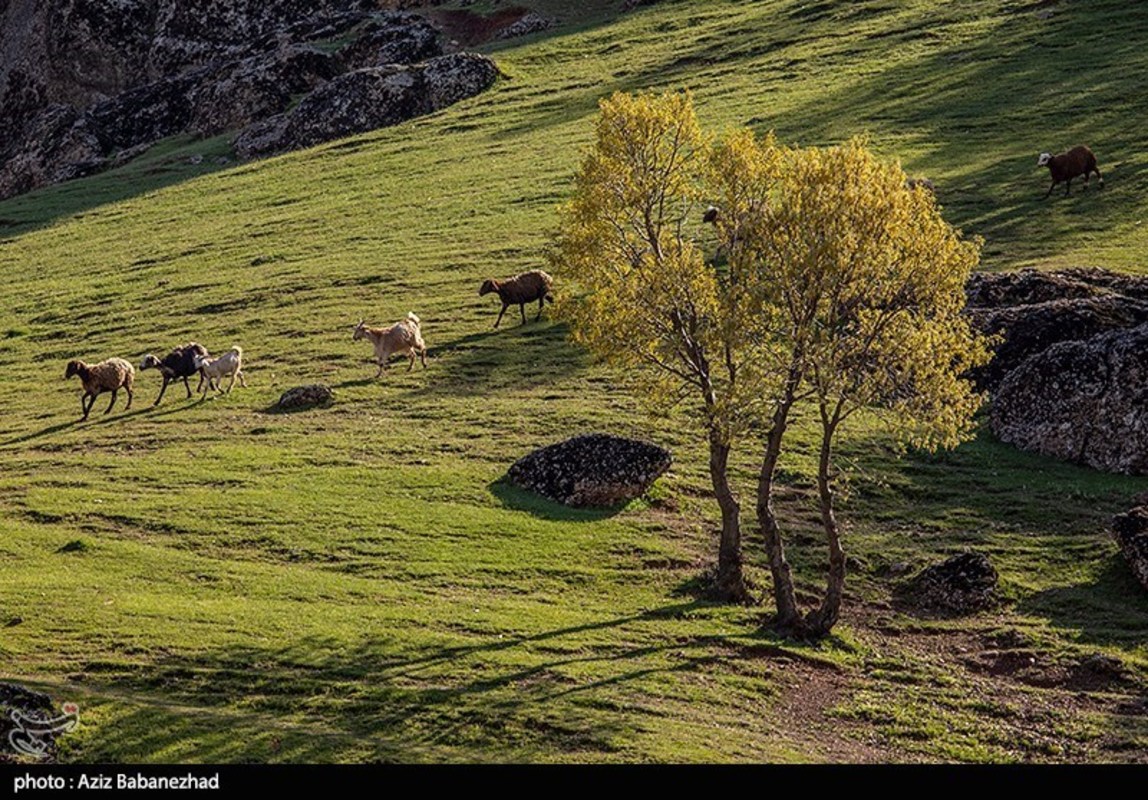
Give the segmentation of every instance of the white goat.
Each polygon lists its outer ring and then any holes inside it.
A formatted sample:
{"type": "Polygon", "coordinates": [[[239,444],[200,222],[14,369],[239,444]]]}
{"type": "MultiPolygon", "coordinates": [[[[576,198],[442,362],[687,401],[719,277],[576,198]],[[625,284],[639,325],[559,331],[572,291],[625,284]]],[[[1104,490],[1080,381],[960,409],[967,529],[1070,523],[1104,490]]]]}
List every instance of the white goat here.
{"type": "Polygon", "coordinates": [[[376,378],[381,376],[391,356],[396,354],[409,356],[409,370],[413,369],[416,353],[420,358],[422,365],[426,368],[426,347],[421,334],[420,319],[411,311],[405,319],[387,328],[374,328],[366,326],[363,320],[354,329],[353,340],[357,341],[366,338],[372,342],[378,367],[376,378]]]}
{"type": "Polygon", "coordinates": [[[217,391],[223,391],[221,383],[223,378],[230,377],[230,382],[226,390],[229,394],[238,378],[242,387],[247,387],[244,375],[242,371],[242,349],[236,345],[230,351],[216,358],[200,356],[195,359],[195,368],[200,371],[202,378],[206,378],[206,386],[201,379],[200,391],[205,394],[209,386],[217,391]]]}

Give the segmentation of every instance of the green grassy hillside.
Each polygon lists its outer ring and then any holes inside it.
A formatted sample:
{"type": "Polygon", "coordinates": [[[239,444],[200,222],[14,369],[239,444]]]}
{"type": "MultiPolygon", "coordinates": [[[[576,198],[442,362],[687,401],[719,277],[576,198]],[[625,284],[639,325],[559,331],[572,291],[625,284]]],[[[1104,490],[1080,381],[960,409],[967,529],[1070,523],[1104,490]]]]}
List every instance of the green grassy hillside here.
{"type": "MultiPolygon", "coordinates": [[[[591,363],[553,322],[491,330],[498,307],[476,293],[481,279],[537,267],[601,96],[613,90],[689,86],[705,125],[774,128],[785,141],[823,144],[868,131],[877,150],[936,181],[947,218],[986,240],[984,267],[1094,265],[1148,272],[1148,158],[1138,140],[1147,111],[1148,27],[1134,2],[735,2],[694,0],[614,16],[605,2],[585,4],[550,33],[487,48],[508,76],[487,94],[420,121],[268,161],[236,165],[224,140],[166,142],[127,168],[0,203],[0,676],[80,702],[83,726],[63,741],[66,759],[84,761],[244,761],[1145,760],[1148,729],[1141,693],[1148,680],[1148,604],[1103,529],[1148,480],[1104,475],[1019,453],[985,436],[949,455],[901,457],[862,424],[847,433],[850,596],[838,637],[817,647],[792,647],[761,630],[764,609],[709,606],[688,593],[714,550],[715,520],[702,459],[685,418],[649,419],[627,392],[627,377],[591,363]],[[539,501],[499,483],[509,463],[533,447],[589,429],[646,436],[673,448],[677,465],[649,498],[615,514],[576,512],[539,501]],[[156,409],[157,373],[140,373],[135,407],[79,424],[78,382],[63,382],[65,361],[158,353],[192,338],[215,350],[244,346],[250,388],[200,403],[175,386],[156,409]],[[995,558],[1008,602],[999,612],[963,621],[921,620],[899,611],[889,598],[899,576],[969,545],[995,558]],[[374,379],[368,346],[350,341],[356,321],[393,322],[413,309],[423,320],[431,366],[374,379]],[[1048,180],[1035,155],[1090,143],[1108,180],[1104,191],[1041,199],[1048,180]],[[327,410],[277,415],[271,407],[283,388],[317,380],[334,386],[338,401],[327,410]]],[[[801,429],[785,469],[786,508],[803,585],[820,583],[818,539],[810,521],[810,439],[801,429]]],[[[750,538],[751,576],[767,586],[758,541],[750,538]]]]}

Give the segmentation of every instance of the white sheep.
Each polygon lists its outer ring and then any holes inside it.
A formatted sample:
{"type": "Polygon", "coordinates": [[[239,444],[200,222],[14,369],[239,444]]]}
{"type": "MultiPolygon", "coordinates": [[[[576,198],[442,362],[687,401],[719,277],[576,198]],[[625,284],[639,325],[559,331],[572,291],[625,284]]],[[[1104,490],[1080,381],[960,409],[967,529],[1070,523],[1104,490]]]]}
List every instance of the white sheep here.
{"type": "Polygon", "coordinates": [[[426,347],[421,334],[420,319],[411,311],[405,319],[387,328],[369,328],[362,319],[354,329],[353,340],[358,341],[365,338],[372,342],[378,367],[376,378],[381,376],[391,356],[396,354],[409,356],[409,370],[413,369],[416,353],[426,368],[426,347]]]}
{"type": "Polygon", "coordinates": [[[229,394],[238,378],[242,387],[247,387],[244,375],[242,371],[242,348],[235,346],[226,353],[216,358],[205,356],[200,356],[195,359],[195,368],[200,371],[201,377],[200,391],[205,394],[209,387],[222,392],[222,379],[230,377],[230,382],[225,393],[229,394]]]}

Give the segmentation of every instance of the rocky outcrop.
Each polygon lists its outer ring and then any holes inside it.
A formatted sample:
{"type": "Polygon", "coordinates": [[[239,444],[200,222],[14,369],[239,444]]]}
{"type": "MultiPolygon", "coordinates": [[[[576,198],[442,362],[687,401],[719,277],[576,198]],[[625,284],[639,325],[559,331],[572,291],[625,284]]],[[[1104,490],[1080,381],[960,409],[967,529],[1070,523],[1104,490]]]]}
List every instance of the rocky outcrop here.
{"type": "Polygon", "coordinates": [[[320,384],[312,384],[289,389],[282,394],[277,404],[279,410],[292,410],[330,404],[334,399],[334,392],[327,386],[320,384]]]}
{"type": "Polygon", "coordinates": [[[1148,322],[1148,302],[1105,291],[1086,295],[997,308],[971,308],[968,313],[975,327],[982,332],[1003,337],[991,362],[974,374],[979,388],[995,391],[1006,375],[1018,367],[1027,359],[1060,342],[1085,340],[1104,332],[1134,327],[1148,322]]]}
{"type": "Polygon", "coordinates": [[[997,603],[998,574],[986,555],[976,552],[968,552],[951,557],[940,563],[927,568],[909,581],[900,591],[901,599],[911,605],[928,611],[954,615],[966,615],[994,607],[997,603]]]}
{"type": "Polygon", "coordinates": [[[590,434],[576,437],[532,452],[515,463],[507,473],[511,483],[557,502],[574,507],[615,507],[641,496],[651,487],[654,481],[668,470],[672,463],[671,454],[665,449],[646,442],[602,434],[590,434]]]}
{"type": "Polygon", "coordinates": [[[554,25],[554,21],[533,12],[528,12],[514,22],[498,31],[494,38],[501,39],[510,39],[529,35],[550,29],[554,25]]]}
{"type": "Polygon", "coordinates": [[[363,130],[374,119],[389,124],[438,109],[488,88],[497,73],[489,59],[460,53],[445,62],[441,34],[426,18],[406,12],[381,12],[373,0],[51,0],[0,0],[0,198],[123,163],[156,141],[182,132],[206,137],[243,129],[246,141],[265,141],[268,146],[247,151],[273,152],[363,130]],[[340,106],[373,95],[362,76],[326,89],[344,73],[370,69],[401,74],[410,66],[411,88],[399,92],[400,78],[390,78],[387,89],[373,93],[377,103],[363,112],[340,106]],[[316,118],[287,112],[300,99],[316,114],[334,107],[340,112],[325,133],[316,118]],[[349,40],[336,54],[323,45],[341,39],[349,40]],[[246,128],[269,120],[258,135],[246,128]]]}
{"type": "Polygon", "coordinates": [[[1148,421],[1143,410],[1148,361],[1138,353],[1148,342],[1148,279],[1094,268],[1045,271],[1029,269],[1004,273],[973,274],[966,287],[969,319],[979,331],[1000,337],[993,361],[970,376],[991,395],[990,428],[1001,440],[1031,451],[1109,471],[1140,474],[1148,471],[1148,421]]]}
{"type": "Polygon", "coordinates": [[[414,14],[401,14],[395,13],[380,19],[372,19],[363,29],[356,40],[343,47],[338,53],[338,57],[346,69],[350,70],[394,64],[411,64],[427,60],[443,54],[442,38],[438,30],[426,19],[414,14]]]}
{"type": "Polygon", "coordinates": [[[332,56],[310,45],[296,43],[268,53],[240,60],[214,71],[209,80],[204,80],[188,94],[191,106],[188,130],[202,136],[212,136],[226,131],[237,130],[256,121],[285,111],[296,96],[307,93],[342,73],[341,64],[332,56]]]}
{"type": "Polygon", "coordinates": [[[498,77],[495,63],[485,56],[456,52],[413,66],[368,67],[344,74],[316,89],[289,112],[255,124],[244,130],[235,140],[235,150],[240,157],[247,158],[311,146],[330,140],[396,124],[409,119],[436,111],[487,89],[498,77]]]}
{"type": "Polygon", "coordinates": [[[1130,568],[1142,587],[1148,592],[1148,506],[1139,506],[1127,512],[1114,517],[1112,525],[1113,533],[1130,568]]]}
{"type": "Polygon", "coordinates": [[[1063,342],[1031,356],[1004,378],[993,397],[990,419],[991,429],[998,438],[1023,449],[1107,471],[1134,474],[1148,474],[1148,324],[1130,330],[1112,331],[1081,342],[1063,342]]]}

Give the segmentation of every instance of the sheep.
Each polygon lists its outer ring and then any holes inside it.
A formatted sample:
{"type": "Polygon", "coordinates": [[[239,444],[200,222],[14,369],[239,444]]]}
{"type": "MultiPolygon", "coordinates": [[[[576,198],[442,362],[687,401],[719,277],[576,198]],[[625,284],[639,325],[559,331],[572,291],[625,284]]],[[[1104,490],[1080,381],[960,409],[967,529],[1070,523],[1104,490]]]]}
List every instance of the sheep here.
{"type": "Polygon", "coordinates": [[[115,403],[119,388],[124,388],[129,399],[124,410],[130,410],[132,402],[135,371],[130,362],[120,358],[111,358],[94,365],[89,365],[80,360],[72,360],[67,363],[65,374],[65,380],[78,375],[85,389],[80,401],[83,412],[82,420],[87,420],[96,398],[100,394],[107,391],[112,393],[111,400],[105,414],[110,413],[115,403]]]}
{"type": "Polygon", "coordinates": [[[720,214],[720,210],[717,206],[709,205],[703,215],[702,219],[703,223],[712,224],[716,224],[720,214]]]}
{"type": "MultiPolygon", "coordinates": [[[[193,396],[187,379],[199,371],[196,362],[197,358],[204,358],[209,356],[208,350],[198,343],[191,342],[175,348],[162,359],[150,354],[146,355],[139,366],[141,371],[154,368],[159,370],[163,378],[163,384],[159,395],[152,406],[157,406],[161,401],[170,382],[182,379],[185,385],[188,400],[193,396]]],[[[204,377],[201,372],[198,389],[202,389],[204,377]]]]}
{"type": "Polygon", "coordinates": [[[410,311],[405,319],[387,328],[373,328],[365,325],[365,320],[361,320],[354,329],[353,340],[369,339],[373,345],[378,368],[375,379],[381,376],[391,356],[395,354],[407,355],[409,359],[408,371],[413,369],[416,353],[426,369],[426,346],[422,337],[419,317],[410,311]]]}
{"type": "Polygon", "coordinates": [[[204,395],[209,387],[221,392],[223,391],[221,384],[223,378],[230,377],[230,382],[225,393],[230,393],[237,379],[245,389],[247,386],[242,368],[242,348],[235,346],[225,354],[217,358],[212,358],[205,356],[196,356],[195,365],[201,376],[201,380],[199,389],[204,395]],[[202,378],[207,378],[206,386],[202,378]]]}
{"type": "Polygon", "coordinates": [[[905,182],[906,188],[912,190],[920,187],[934,194],[936,193],[935,183],[931,179],[923,177],[908,177],[905,182]]]}
{"type": "Polygon", "coordinates": [[[1083,176],[1085,181],[1085,189],[1087,189],[1091,173],[1095,172],[1099,180],[1099,187],[1103,188],[1104,180],[1098,168],[1095,156],[1088,146],[1080,145],[1064,153],[1054,156],[1047,152],[1041,153],[1038,158],[1037,167],[1047,166],[1051,174],[1052,182],[1044,197],[1047,198],[1058,183],[1066,182],[1065,195],[1069,195],[1072,178],[1083,176]]]}
{"type": "Polygon", "coordinates": [[[539,307],[535,322],[540,319],[545,301],[554,302],[550,293],[553,281],[550,275],[540,270],[532,270],[503,281],[488,278],[481,286],[479,292],[480,297],[490,293],[498,293],[502,303],[502,308],[494,327],[497,329],[508,307],[513,304],[519,304],[523,324],[526,324],[525,304],[538,300],[539,307]]]}

